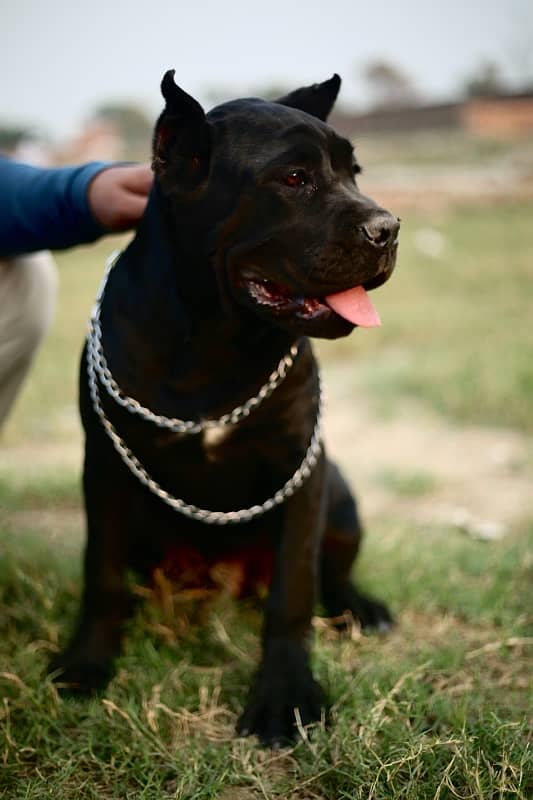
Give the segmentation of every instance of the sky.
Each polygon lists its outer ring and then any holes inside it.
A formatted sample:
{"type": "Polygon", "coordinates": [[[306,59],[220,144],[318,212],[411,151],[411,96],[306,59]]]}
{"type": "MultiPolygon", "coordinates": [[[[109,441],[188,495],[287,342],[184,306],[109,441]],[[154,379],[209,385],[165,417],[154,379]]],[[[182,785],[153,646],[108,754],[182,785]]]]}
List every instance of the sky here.
{"type": "Polygon", "coordinates": [[[165,69],[176,68],[176,81],[209,108],[210,88],[226,99],[249,93],[252,87],[279,85],[291,88],[326,79],[337,71],[343,79],[340,100],[346,105],[364,108],[370,98],[361,73],[365,63],[384,58],[404,70],[429,100],[450,100],[483,59],[497,60],[511,82],[527,73],[533,78],[533,0],[401,0],[392,3],[385,0],[308,0],[298,3],[287,0],[231,0],[184,2],[177,0],[91,0],[0,0],[0,124],[32,124],[57,139],[73,134],[92,109],[102,102],[127,100],[142,104],[154,118],[161,105],[159,85],[165,69]]]}

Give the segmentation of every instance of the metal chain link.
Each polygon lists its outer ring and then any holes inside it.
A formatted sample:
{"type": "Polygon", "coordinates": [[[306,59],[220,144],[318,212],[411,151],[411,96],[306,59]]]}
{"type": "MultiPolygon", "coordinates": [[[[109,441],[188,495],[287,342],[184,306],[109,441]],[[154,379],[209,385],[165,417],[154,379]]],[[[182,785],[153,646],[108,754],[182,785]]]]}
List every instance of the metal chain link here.
{"type": "Polygon", "coordinates": [[[236,424],[260,406],[263,401],[269,397],[282,382],[293,364],[299,349],[298,344],[292,345],[289,352],[281,360],[266,382],[253,397],[217,419],[193,420],[184,420],[158,415],[142,405],[135,399],[124,394],[114,379],[108,366],[103,349],[100,319],[100,306],[110,272],[120,254],[118,250],[108,258],[104,275],[98,291],[96,301],[91,314],[88,342],[92,342],[94,357],[95,369],[102,384],[110,396],[119,404],[131,413],[139,415],[143,419],[151,422],[162,428],[166,428],[178,433],[197,434],[209,428],[236,424]]]}
{"type": "Polygon", "coordinates": [[[294,345],[289,355],[283,359],[256,396],[217,420],[207,420],[199,423],[168,418],[156,415],[133,399],[123,395],[113,378],[103,355],[99,322],[100,305],[110,271],[119,254],[113,254],[107,263],[105,274],[99,289],[87,339],[87,370],[89,389],[94,409],[119,456],[131,472],[154,494],[173,509],[187,517],[210,524],[223,525],[247,522],[281,504],[298,490],[311,474],[318,461],[322,448],[320,424],[321,420],[321,401],[320,378],[318,389],[319,393],[317,415],[311,440],[303,460],[290,479],[272,496],[259,505],[254,505],[246,509],[227,512],[203,509],[174,496],[162,488],[149,474],[118,433],[106,416],[101,404],[98,386],[98,377],[113,398],[127,409],[160,426],[184,433],[197,433],[211,426],[234,424],[247,415],[275,390],[292,364],[298,348],[294,345]],[[178,423],[186,427],[178,429],[174,426],[178,423]]]}

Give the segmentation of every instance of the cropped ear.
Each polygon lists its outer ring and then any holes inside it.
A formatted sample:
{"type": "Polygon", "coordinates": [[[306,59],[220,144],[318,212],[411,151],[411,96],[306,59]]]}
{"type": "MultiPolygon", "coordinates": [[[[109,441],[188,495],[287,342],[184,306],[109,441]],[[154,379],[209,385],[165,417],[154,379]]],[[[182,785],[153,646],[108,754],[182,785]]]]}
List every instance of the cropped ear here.
{"type": "Polygon", "coordinates": [[[339,91],[341,80],[338,74],[334,74],[332,78],[322,83],[312,85],[298,89],[275,101],[280,104],[301,110],[326,122],[326,120],[333,107],[339,91]]]}
{"type": "Polygon", "coordinates": [[[193,190],[201,184],[207,175],[209,166],[210,146],[210,129],[204,111],[198,102],[174,83],[174,70],[170,70],[165,73],[161,85],[161,89],[166,105],[156,124],[153,140],[153,168],[165,192],[193,190]]]}

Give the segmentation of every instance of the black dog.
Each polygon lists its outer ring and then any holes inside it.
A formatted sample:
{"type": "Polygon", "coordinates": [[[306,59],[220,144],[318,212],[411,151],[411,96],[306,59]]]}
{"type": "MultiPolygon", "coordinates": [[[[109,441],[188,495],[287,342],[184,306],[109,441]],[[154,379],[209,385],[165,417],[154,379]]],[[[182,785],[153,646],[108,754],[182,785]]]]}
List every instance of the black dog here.
{"type": "Polygon", "coordinates": [[[125,583],[128,569],[148,574],[164,562],[184,585],[206,584],[219,561],[241,564],[240,595],[268,580],[262,660],[238,729],[273,744],[291,739],[295,732],[295,707],[304,725],[319,719],[325,698],[309,667],[311,617],[318,598],[330,616],[351,612],[364,626],[386,627],[391,619],[384,606],[358,593],[349,578],[362,535],[354,501],[337,468],[325,458],[318,434],[319,394],[318,371],[307,336],[334,338],[347,335],[356,324],[375,324],[374,311],[365,293],[389,278],[395,262],[398,220],[359,192],[354,177],[359,170],[349,143],[325,124],[340,87],[339,77],[294,92],[274,103],[251,98],[225,103],[206,115],[198,103],[175,85],[171,71],[161,83],[166,105],[154,133],[154,187],[137,235],[112,268],[81,364],[81,412],[86,434],[84,485],[88,527],[84,593],[79,627],[69,647],[51,665],[59,682],[82,694],[103,687],[111,676],[113,660],[120,652],[122,626],[134,607],[125,583]]]}

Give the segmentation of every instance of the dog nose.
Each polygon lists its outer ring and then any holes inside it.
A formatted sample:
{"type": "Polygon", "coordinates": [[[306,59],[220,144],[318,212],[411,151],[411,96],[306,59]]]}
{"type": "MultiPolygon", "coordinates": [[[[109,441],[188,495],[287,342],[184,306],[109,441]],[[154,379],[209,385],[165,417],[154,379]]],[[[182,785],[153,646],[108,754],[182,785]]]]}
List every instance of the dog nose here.
{"type": "Polygon", "coordinates": [[[390,244],[395,242],[400,228],[400,220],[386,212],[381,212],[372,217],[370,221],[361,226],[360,229],[364,236],[373,246],[383,248],[390,244]]]}

